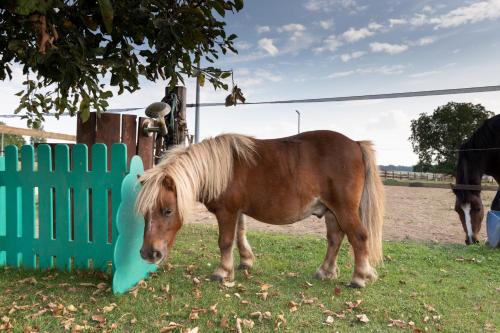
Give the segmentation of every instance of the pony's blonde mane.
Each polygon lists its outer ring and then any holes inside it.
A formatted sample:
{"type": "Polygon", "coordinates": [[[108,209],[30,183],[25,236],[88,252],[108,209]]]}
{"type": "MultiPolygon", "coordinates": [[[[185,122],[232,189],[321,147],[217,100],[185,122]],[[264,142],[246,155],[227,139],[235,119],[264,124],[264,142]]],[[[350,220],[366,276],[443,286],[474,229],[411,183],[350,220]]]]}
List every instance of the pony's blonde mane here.
{"type": "Polygon", "coordinates": [[[216,137],[204,140],[198,144],[192,145],[188,147],[178,146],[168,151],[156,166],[146,171],[140,179],[143,185],[138,195],[136,206],[137,211],[143,215],[151,212],[157,204],[159,196],[164,185],[164,181],[168,176],[172,179],[175,185],[177,201],[177,208],[182,220],[188,216],[196,201],[207,202],[218,198],[226,189],[232,178],[235,157],[247,163],[254,163],[255,143],[254,138],[236,134],[225,134],[216,137]]]}

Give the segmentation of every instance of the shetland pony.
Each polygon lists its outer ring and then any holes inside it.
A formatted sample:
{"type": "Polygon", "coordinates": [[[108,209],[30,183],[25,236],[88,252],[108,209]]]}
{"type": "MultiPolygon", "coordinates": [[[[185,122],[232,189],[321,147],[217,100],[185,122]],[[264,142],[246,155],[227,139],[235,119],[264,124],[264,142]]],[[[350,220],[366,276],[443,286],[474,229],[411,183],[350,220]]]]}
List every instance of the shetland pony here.
{"type": "Polygon", "coordinates": [[[249,269],[254,263],[255,257],[247,240],[244,214],[262,222],[277,225],[291,224],[312,215],[325,218],[327,233],[327,251],[323,262],[315,274],[316,278],[327,279],[338,278],[339,271],[336,259],[345,234],[353,248],[355,265],[350,287],[362,287],[377,277],[374,266],[382,261],[382,231],[384,203],[383,185],[380,180],[371,141],[354,141],[339,133],[328,131],[312,131],[289,137],[265,140],[234,134],[222,135],[188,147],[178,147],[168,152],[159,164],[145,172],[140,179],[142,186],[137,199],[136,208],[144,217],[145,227],[141,256],[150,263],[158,263],[168,256],[177,233],[196,201],[202,202],[217,218],[219,229],[218,243],[221,255],[220,263],[212,275],[212,280],[230,280],[234,279],[233,260],[233,244],[235,240],[240,254],[240,268],[249,269]]]}
{"type": "MultiPolygon", "coordinates": [[[[483,123],[460,148],[456,168],[456,185],[453,190],[456,197],[455,209],[458,214],[466,236],[465,241],[467,245],[478,242],[478,236],[484,215],[484,207],[480,196],[481,188],[481,180],[483,175],[491,175],[500,185],[500,115],[496,115],[483,123]],[[465,189],[459,185],[472,185],[469,189],[465,189]]],[[[492,210],[500,211],[500,191],[498,191],[491,205],[492,210]]]]}

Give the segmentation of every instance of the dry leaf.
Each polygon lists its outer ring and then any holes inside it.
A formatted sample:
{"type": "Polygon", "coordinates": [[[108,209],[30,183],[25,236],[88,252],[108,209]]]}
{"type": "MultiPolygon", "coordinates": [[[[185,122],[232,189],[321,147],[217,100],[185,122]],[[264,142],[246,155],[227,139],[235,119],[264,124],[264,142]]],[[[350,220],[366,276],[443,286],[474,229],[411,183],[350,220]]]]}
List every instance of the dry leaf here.
{"type": "Polygon", "coordinates": [[[113,311],[116,306],[117,308],[117,304],[115,303],[113,303],[108,306],[103,307],[103,309],[102,309],[104,313],[107,313],[113,311]]]}
{"type": "Polygon", "coordinates": [[[266,319],[272,319],[272,315],[271,312],[267,311],[263,313],[263,318],[266,319]]]}
{"type": "Polygon", "coordinates": [[[235,286],[235,282],[233,280],[232,282],[224,281],[223,284],[225,287],[230,288],[234,287],[235,286]]]}
{"type": "Polygon", "coordinates": [[[74,305],[70,304],[70,305],[66,307],[67,310],[71,312],[76,312],[77,310],[77,309],[74,305]]]}
{"type": "Polygon", "coordinates": [[[328,315],[325,321],[325,323],[329,325],[333,324],[334,320],[334,318],[333,317],[329,315],[329,317],[328,315]]]}
{"type": "Polygon", "coordinates": [[[243,324],[244,327],[252,329],[253,328],[255,324],[253,320],[248,319],[244,319],[242,320],[243,324]]]}
{"type": "Polygon", "coordinates": [[[137,323],[137,319],[135,317],[130,320],[130,324],[136,324],[137,323]]]}
{"type": "Polygon", "coordinates": [[[177,329],[178,328],[182,328],[183,326],[179,324],[174,322],[170,322],[168,325],[160,329],[160,333],[169,332],[170,332],[177,329]]]}
{"type": "Polygon", "coordinates": [[[236,320],[236,332],[238,333],[242,333],[241,320],[242,319],[238,318],[236,320]]]}
{"type": "Polygon", "coordinates": [[[229,323],[229,321],[227,317],[223,316],[220,322],[220,327],[223,328],[227,328],[229,323]]]}
{"type": "Polygon", "coordinates": [[[261,284],[260,289],[262,292],[267,291],[270,287],[271,289],[272,285],[265,283],[263,284],[261,284]]]}
{"type": "Polygon", "coordinates": [[[106,318],[101,315],[94,315],[90,318],[94,321],[100,323],[104,323],[106,322],[106,318]]]}
{"type": "Polygon", "coordinates": [[[390,323],[387,325],[390,327],[396,327],[403,328],[407,325],[406,324],[404,321],[400,320],[396,320],[390,319],[390,323]]]}
{"type": "Polygon", "coordinates": [[[268,294],[268,292],[263,292],[259,293],[256,293],[256,295],[260,296],[264,301],[267,300],[268,294]]]}
{"type": "Polygon", "coordinates": [[[369,322],[369,321],[368,317],[364,314],[359,314],[361,315],[356,315],[356,317],[358,320],[359,321],[365,323],[369,322]]]}
{"type": "Polygon", "coordinates": [[[189,316],[189,320],[194,321],[194,320],[198,320],[199,319],[199,315],[198,312],[192,311],[189,316]]]}

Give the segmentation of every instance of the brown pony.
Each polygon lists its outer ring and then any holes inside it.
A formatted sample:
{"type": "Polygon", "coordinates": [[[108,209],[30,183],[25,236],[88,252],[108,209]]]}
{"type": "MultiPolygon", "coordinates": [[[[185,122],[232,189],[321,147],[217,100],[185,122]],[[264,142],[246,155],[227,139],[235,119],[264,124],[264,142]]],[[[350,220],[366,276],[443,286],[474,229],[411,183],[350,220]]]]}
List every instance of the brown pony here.
{"type": "Polygon", "coordinates": [[[382,261],[383,187],[379,177],[372,145],[369,141],[354,141],[339,133],[328,131],[314,131],[284,138],[262,140],[235,134],[222,135],[188,147],[178,147],[168,152],[159,164],[145,172],[141,179],[142,186],[136,203],[137,209],[145,217],[145,229],[141,257],[150,262],[158,263],[167,257],[177,233],[196,201],[202,202],[216,216],[219,227],[219,246],[222,260],[212,275],[213,280],[230,280],[234,279],[233,258],[233,246],[235,238],[240,254],[240,268],[251,268],[255,258],[246,237],[244,214],[266,223],[280,225],[293,223],[312,215],[325,216],[328,245],[326,257],[314,276],[320,279],[338,278],[339,271],[336,260],[344,235],[348,238],[354,252],[355,266],[350,287],[364,287],[367,281],[375,280],[377,276],[373,267],[382,261]]]}

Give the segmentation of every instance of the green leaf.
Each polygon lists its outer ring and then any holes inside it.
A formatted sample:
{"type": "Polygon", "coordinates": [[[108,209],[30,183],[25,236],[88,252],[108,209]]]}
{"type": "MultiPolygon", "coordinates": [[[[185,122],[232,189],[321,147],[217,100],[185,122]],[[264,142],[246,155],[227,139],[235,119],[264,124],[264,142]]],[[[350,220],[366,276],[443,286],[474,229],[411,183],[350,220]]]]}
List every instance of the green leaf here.
{"type": "Polygon", "coordinates": [[[198,84],[202,87],[204,86],[205,82],[205,75],[202,73],[200,73],[197,78],[198,84]]]}
{"type": "Polygon", "coordinates": [[[113,29],[113,15],[114,17],[113,8],[110,0],[99,0],[100,11],[106,31],[106,32],[111,33],[113,29]]]}
{"type": "Polygon", "coordinates": [[[235,7],[237,11],[240,11],[243,7],[244,5],[243,0],[235,0],[235,7]]]}

